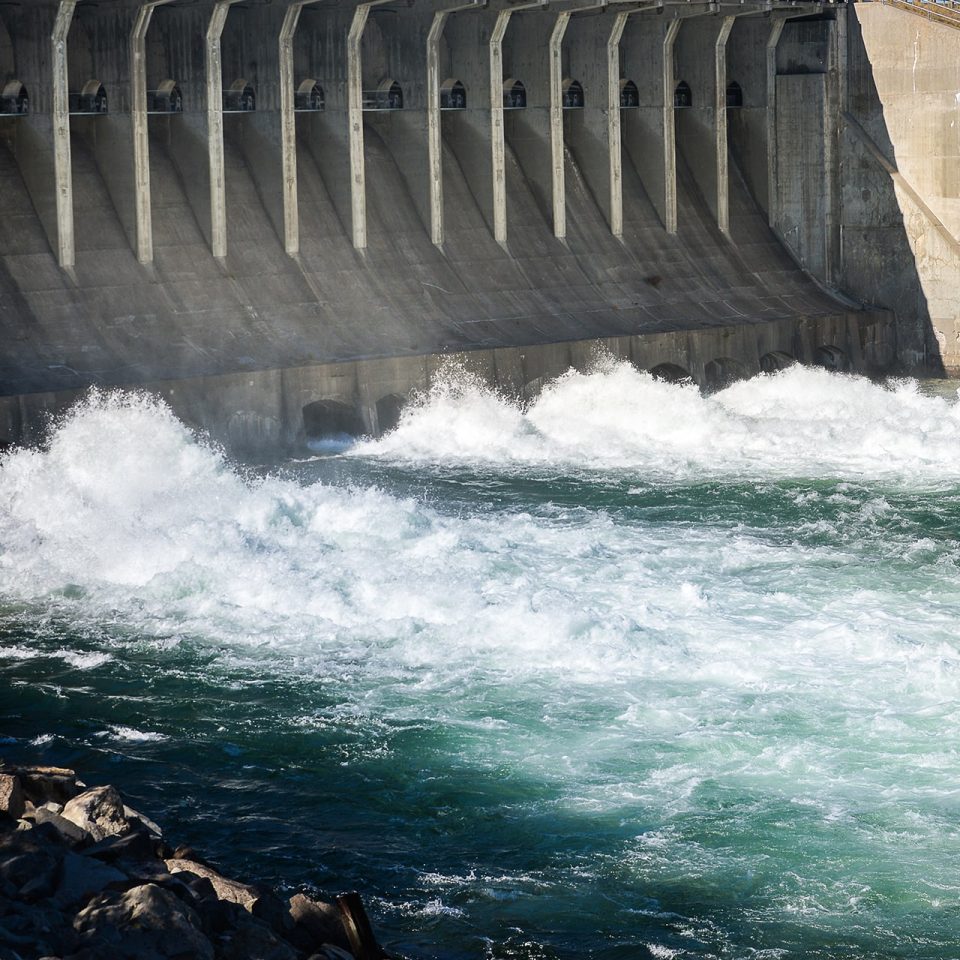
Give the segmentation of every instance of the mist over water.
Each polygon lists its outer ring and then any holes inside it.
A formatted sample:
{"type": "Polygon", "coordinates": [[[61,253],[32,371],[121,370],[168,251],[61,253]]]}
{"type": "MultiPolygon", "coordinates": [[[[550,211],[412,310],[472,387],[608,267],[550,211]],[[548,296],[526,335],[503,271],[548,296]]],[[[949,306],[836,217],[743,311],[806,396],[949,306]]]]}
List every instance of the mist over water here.
{"type": "Polygon", "coordinates": [[[0,727],[7,754],[70,764],[129,790],[166,828],[245,876],[332,892],[355,885],[372,899],[378,927],[395,948],[419,957],[955,957],[960,936],[960,411],[955,396],[929,396],[910,381],[887,386],[798,366],[703,398],[694,387],[662,384],[624,364],[602,361],[592,373],[568,373],[525,409],[454,373],[405,410],[397,431],[336,456],[247,471],[195,439],[160,402],[139,395],[94,395],[58,424],[44,450],[9,452],[0,465],[0,727]]]}

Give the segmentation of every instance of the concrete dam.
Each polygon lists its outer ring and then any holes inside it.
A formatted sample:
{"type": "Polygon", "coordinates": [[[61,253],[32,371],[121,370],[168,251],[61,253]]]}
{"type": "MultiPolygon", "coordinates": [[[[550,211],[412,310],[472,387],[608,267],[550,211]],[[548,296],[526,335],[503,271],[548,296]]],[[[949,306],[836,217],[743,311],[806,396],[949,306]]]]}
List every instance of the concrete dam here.
{"type": "Polygon", "coordinates": [[[0,444],[28,442],[41,436],[48,419],[91,387],[142,387],[163,396],[178,415],[244,456],[291,449],[332,432],[381,433],[395,423],[402,404],[452,358],[514,396],[532,396],[546,380],[605,351],[667,378],[691,377],[707,389],[796,361],[867,373],[931,375],[960,372],[960,37],[954,4],[870,3],[529,0],[0,0],[0,444]]]}

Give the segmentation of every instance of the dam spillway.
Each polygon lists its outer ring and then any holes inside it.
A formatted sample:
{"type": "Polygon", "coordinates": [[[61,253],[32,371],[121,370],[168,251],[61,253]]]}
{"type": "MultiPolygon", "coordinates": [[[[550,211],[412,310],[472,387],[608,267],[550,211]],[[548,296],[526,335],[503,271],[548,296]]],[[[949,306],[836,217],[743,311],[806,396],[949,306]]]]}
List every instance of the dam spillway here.
{"type": "Polygon", "coordinates": [[[598,346],[645,369],[676,369],[709,387],[795,359],[876,374],[954,369],[956,307],[944,293],[956,279],[949,217],[937,219],[943,231],[908,220],[892,179],[868,41],[879,17],[918,18],[890,7],[820,3],[331,3],[39,1],[0,4],[0,329],[3,335],[0,441],[36,438],[44,419],[91,386],[143,386],[164,396],[180,415],[243,451],[288,448],[304,440],[304,408],[332,402],[352,407],[367,433],[382,432],[377,406],[427,384],[443,358],[453,355],[509,392],[521,396],[571,366],[583,368],[598,346]],[[926,273],[916,246],[941,243],[926,273]]]}

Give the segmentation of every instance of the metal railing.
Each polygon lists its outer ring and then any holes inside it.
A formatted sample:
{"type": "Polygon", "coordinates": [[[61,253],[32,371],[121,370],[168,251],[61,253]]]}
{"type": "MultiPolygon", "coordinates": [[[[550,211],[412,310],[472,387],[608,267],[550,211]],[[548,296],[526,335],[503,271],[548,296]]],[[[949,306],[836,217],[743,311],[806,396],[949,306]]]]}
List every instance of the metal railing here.
{"type": "Polygon", "coordinates": [[[960,28],[960,0],[883,0],[881,1],[893,6],[908,10],[932,20],[960,28]]]}

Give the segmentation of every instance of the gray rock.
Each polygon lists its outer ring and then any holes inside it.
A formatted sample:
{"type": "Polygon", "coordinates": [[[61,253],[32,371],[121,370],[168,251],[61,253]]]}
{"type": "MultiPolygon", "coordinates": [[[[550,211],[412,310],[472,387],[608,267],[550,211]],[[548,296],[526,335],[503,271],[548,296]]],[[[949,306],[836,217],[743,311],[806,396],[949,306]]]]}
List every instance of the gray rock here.
{"type": "Polygon", "coordinates": [[[55,846],[45,846],[34,841],[35,829],[25,833],[16,832],[0,837],[0,881],[6,882],[19,891],[27,884],[38,878],[48,878],[52,889],[60,859],[64,853],[63,848],[55,846]]]}
{"type": "Polygon", "coordinates": [[[74,845],[88,841],[90,837],[86,830],[57,813],[53,812],[45,807],[40,807],[35,811],[34,822],[38,825],[49,823],[67,840],[74,845]]]}
{"type": "Polygon", "coordinates": [[[349,940],[341,920],[340,911],[332,904],[313,900],[302,894],[296,894],[290,901],[290,914],[300,935],[299,942],[308,944],[307,949],[317,949],[324,944],[332,944],[346,951],[350,948],[349,940]]]}
{"type": "Polygon", "coordinates": [[[157,856],[157,841],[149,834],[143,830],[135,830],[121,836],[110,836],[82,850],[84,855],[108,862],[114,862],[118,860],[143,861],[155,860],[157,856]]]}
{"type": "Polygon", "coordinates": [[[24,815],[25,809],[25,797],[20,778],[14,775],[0,772],[0,812],[5,813],[16,821],[24,815]]]}
{"type": "Polygon", "coordinates": [[[39,766],[21,766],[10,772],[15,772],[20,779],[27,798],[38,806],[48,802],[65,803],[80,792],[84,785],[78,780],[74,771],[66,768],[39,766]]]}
{"type": "Polygon", "coordinates": [[[158,838],[162,838],[163,834],[161,829],[154,821],[125,804],[123,808],[125,817],[129,820],[134,822],[135,827],[138,821],[151,834],[158,838]]]}
{"type": "Polygon", "coordinates": [[[83,903],[95,894],[99,893],[112,884],[119,884],[127,882],[128,876],[119,870],[95,859],[86,857],[67,851],[64,856],[60,879],[54,899],[55,903],[61,907],[74,906],[83,903]]]}
{"type": "Polygon", "coordinates": [[[88,832],[95,841],[102,840],[107,836],[124,834],[130,830],[130,825],[124,814],[124,805],[116,789],[110,785],[90,789],[68,801],[63,808],[62,816],[88,832]]]}
{"type": "Polygon", "coordinates": [[[217,960],[297,960],[297,953],[290,945],[282,941],[266,924],[250,916],[245,915],[238,918],[233,928],[219,937],[217,943],[217,960]]]}
{"type": "Polygon", "coordinates": [[[74,921],[74,927],[85,945],[103,944],[102,956],[115,960],[168,960],[187,958],[191,960],[214,960],[213,947],[201,931],[199,918],[194,910],[171,893],[153,884],[144,884],[120,894],[102,895],[79,912],[74,921]]]}
{"type": "Polygon", "coordinates": [[[239,904],[250,912],[260,895],[258,888],[225,878],[211,868],[195,861],[178,859],[169,859],[164,862],[171,874],[185,872],[210,880],[219,899],[239,904]]]}

